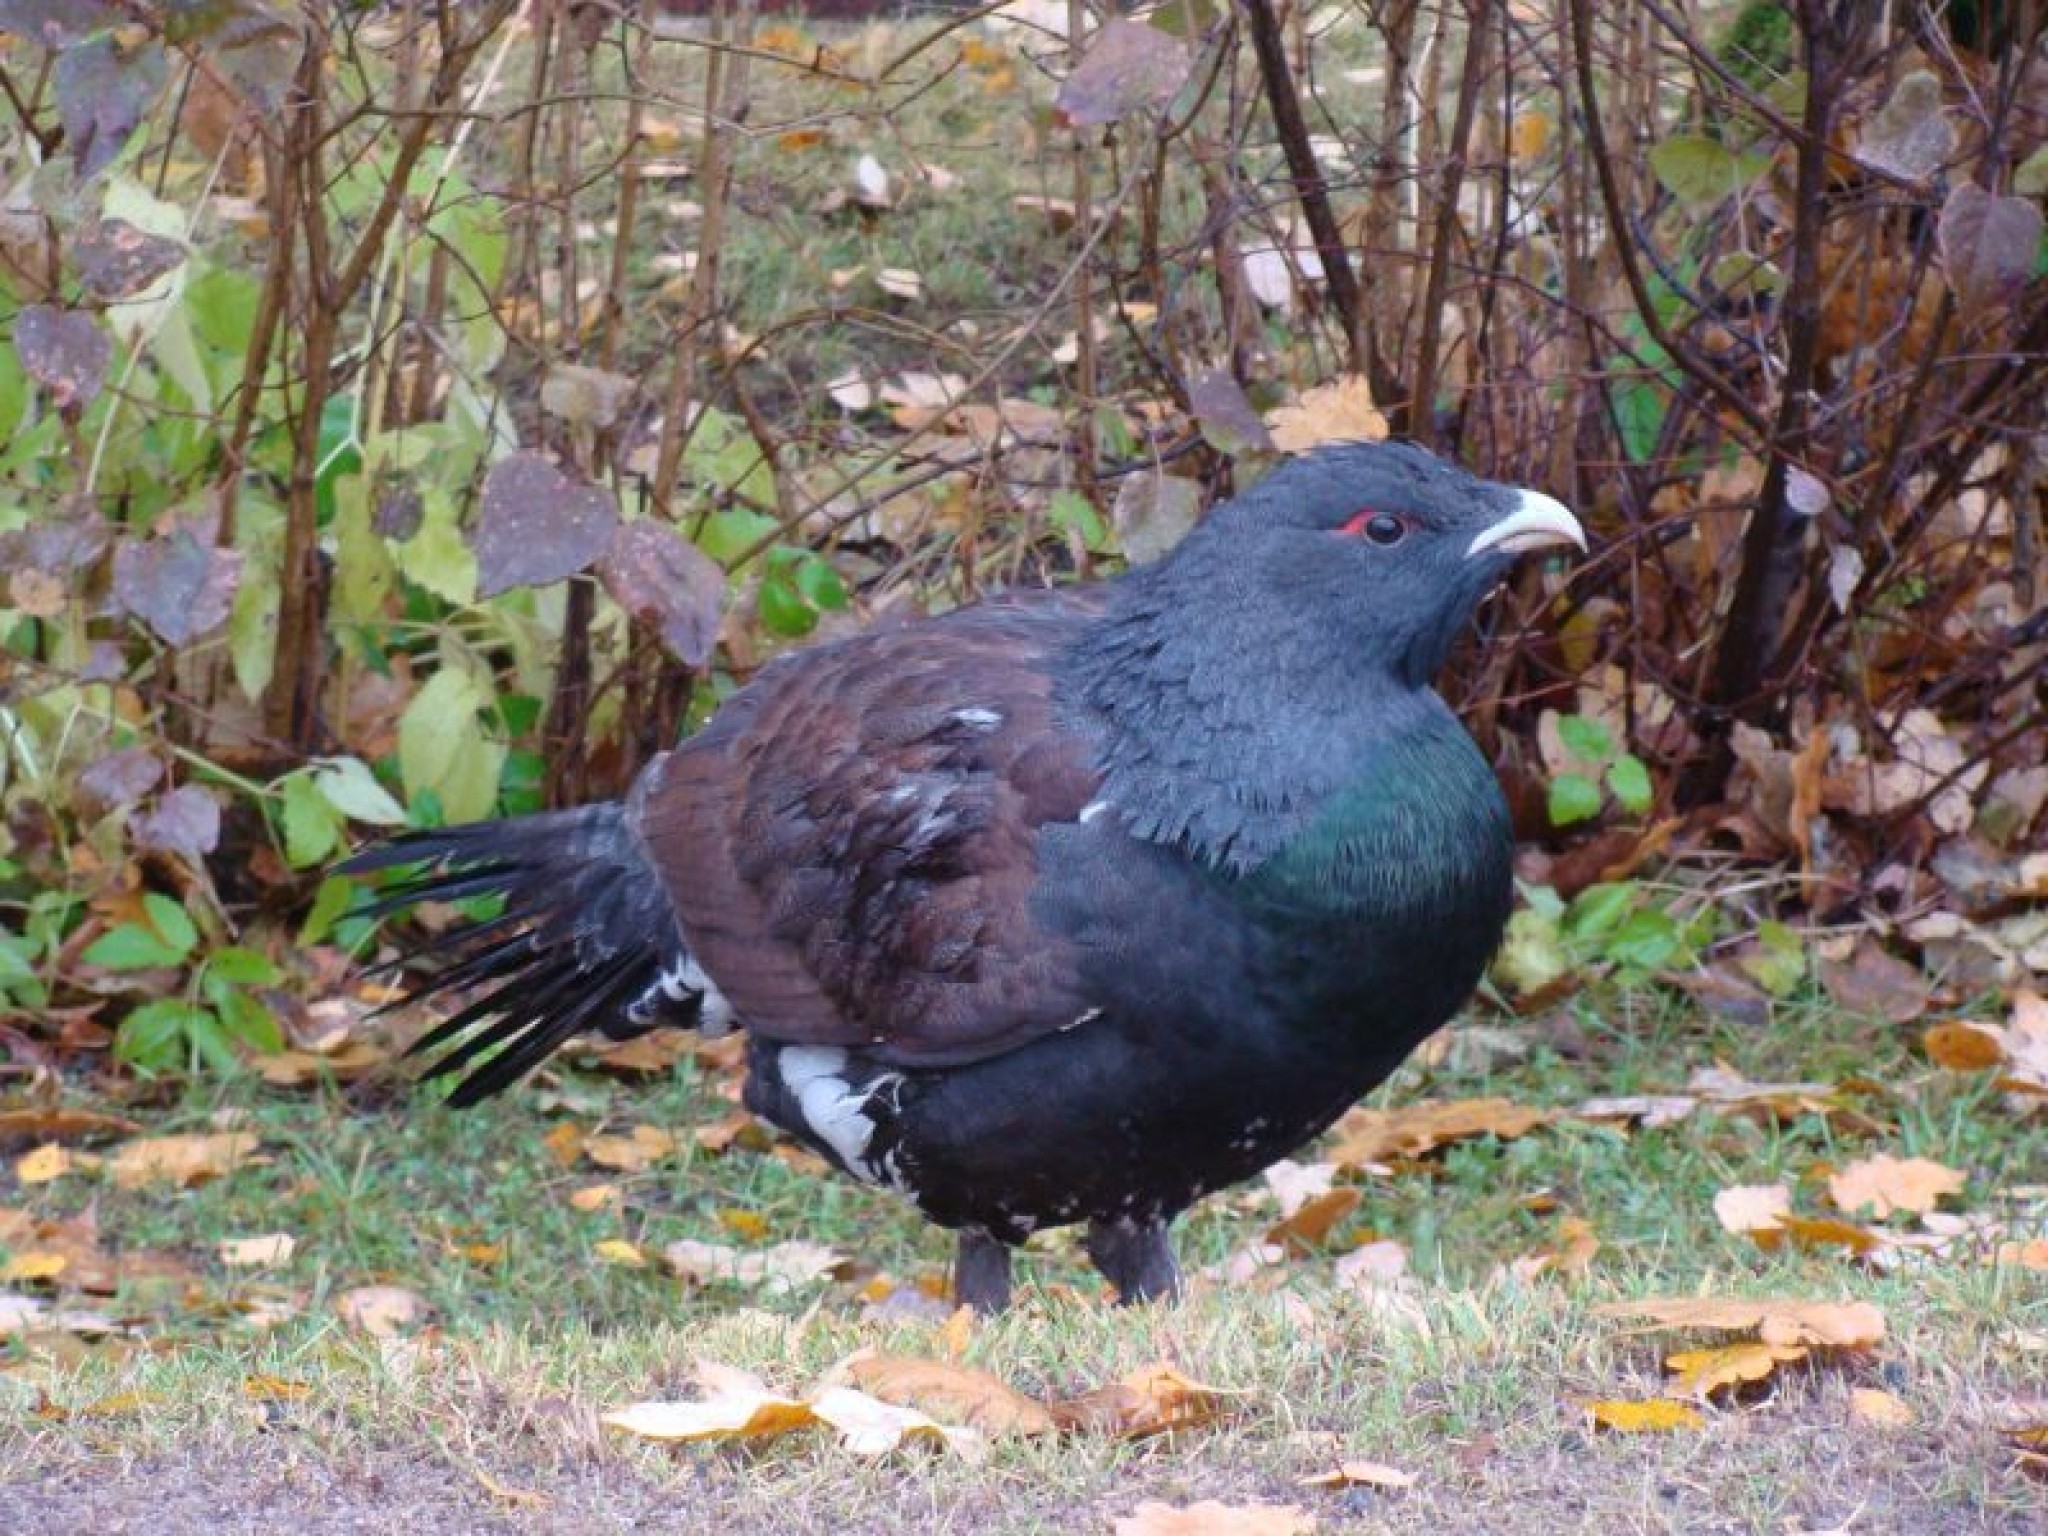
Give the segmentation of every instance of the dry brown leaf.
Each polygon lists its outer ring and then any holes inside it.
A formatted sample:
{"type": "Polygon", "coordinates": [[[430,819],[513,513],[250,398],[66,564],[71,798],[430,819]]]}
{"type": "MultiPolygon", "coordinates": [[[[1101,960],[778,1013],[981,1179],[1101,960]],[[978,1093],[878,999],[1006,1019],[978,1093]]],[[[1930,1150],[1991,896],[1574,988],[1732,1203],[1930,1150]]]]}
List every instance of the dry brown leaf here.
{"type": "Polygon", "coordinates": [[[254,1401],[292,1401],[303,1400],[311,1395],[312,1388],[308,1383],[267,1374],[258,1373],[245,1376],[242,1386],[243,1395],[254,1401]]]}
{"type": "Polygon", "coordinates": [[[1785,1184],[1764,1186],[1732,1186],[1721,1190],[1713,1197],[1713,1209],[1722,1229],[1732,1233],[1753,1233],[1777,1228],[1790,1213],[1790,1190],[1785,1184]]]}
{"type": "Polygon", "coordinates": [[[1587,1400],[1582,1404],[1598,1427],[1623,1433],[1662,1432],[1701,1428],[1705,1423],[1703,1416],[1690,1405],[1668,1398],[1643,1401],[1623,1400],[1587,1400]]]}
{"type": "Polygon", "coordinates": [[[55,1105],[49,1106],[0,1109],[0,1146],[21,1140],[68,1141],[100,1135],[133,1135],[142,1128],[139,1123],[125,1117],[101,1111],[55,1105]]]}
{"type": "Polygon", "coordinates": [[[1684,1120],[1700,1107],[1700,1100],[1690,1095],[1635,1095],[1591,1098],[1579,1104],[1571,1113],[1577,1118],[1599,1121],[1632,1121],[1647,1129],[1654,1129],[1684,1120]]]}
{"type": "Polygon", "coordinates": [[[1316,1529],[1316,1518],[1295,1505],[1227,1505],[1211,1499],[1180,1507],[1149,1499],[1138,1504],[1132,1514],[1115,1518],[1113,1525],[1115,1536],[1301,1536],[1316,1529]]]}
{"type": "Polygon", "coordinates": [[[266,1082],[278,1087],[302,1087],[329,1079],[346,1082],[361,1078],[385,1063],[388,1058],[385,1050],[370,1041],[349,1039],[340,1042],[330,1051],[289,1049],[254,1057],[253,1065],[266,1082]]]}
{"type": "Polygon", "coordinates": [[[1935,1064],[1950,1070],[1967,1071],[1983,1070],[2001,1065],[2005,1058],[2003,1044],[1997,1032],[1966,1021],[1955,1021],[1932,1026],[1923,1033],[1923,1049],[1935,1064]]]}
{"type": "Polygon", "coordinates": [[[258,1137],[248,1132],[219,1132],[137,1138],[120,1144],[110,1155],[116,1187],[129,1190],[160,1180],[168,1180],[186,1188],[226,1174],[250,1158],[258,1146],[258,1137]]]}
{"type": "Polygon", "coordinates": [[[1335,1470],[1302,1478],[1300,1484],[1306,1487],[1341,1489],[1356,1486],[1372,1487],[1387,1490],[1402,1490],[1414,1486],[1418,1480],[1416,1475],[1380,1462],[1347,1459],[1341,1462],[1335,1470]]]}
{"type": "Polygon", "coordinates": [[[1886,1333],[1883,1313],[1868,1301],[1826,1302],[1689,1297],[1678,1297],[1607,1303],[1594,1309],[1602,1316],[1640,1319],[1648,1329],[1683,1328],[1743,1332],[1755,1330],[1764,1342],[1786,1345],[1800,1344],[1849,1349],[1868,1349],[1880,1342],[1886,1333]]]}
{"type": "Polygon", "coordinates": [[[1917,1214],[1933,1210],[1943,1196],[1959,1194],[1967,1182],[1964,1173],[1922,1157],[1899,1159],[1884,1153],[1846,1165],[1829,1178],[1829,1196],[1838,1209],[1853,1214],[1867,1206],[1879,1220],[1899,1209],[1917,1214]]]}
{"type": "Polygon", "coordinates": [[[1913,1022],[1927,1010],[1932,986],[1919,969],[1888,953],[1868,934],[1859,937],[1845,958],[1835,959],[1823,952],[1816,959],[1816,973],[1835,1002],[1849,1012],[1902,1025],[1913,1022]]]}
{"type": "Polygon", "coordinates": [[[1665,1365],[1676,1375],[1667,1388],[1668,1396],[1684,1398],[1704,1397],[1722,1389],[1763,1380],[1780,1364],[1805,1358],[1809,1352],[1804,1346],[1770,1344],[1759,1341],[1745,1341],[1706,1349],[1675,1352],[1666,1357],[1665,1365]]]}
{"type": "Polygon", "coordinates": [[[1988,1262],[2035,1271],[2048,1272],[2048,1238],[2038,1238],[2025,1241],[2010,1241],[1999,1244],[1988,1262]]]}
{"type": "Polygon", "coordinates": [[[1295,455],[1332,441],[1383,440],[1388,434],[1388,423],[1374,403],[1367,379],[1354,373],[1305,391],[1295,404],[1276,408],[1265,417],[1276,450],[1295,455]]]}
{"type": "Polygon", "coordinates": [[[1048,1406],[1055,1423],[1063,1430],[1134,1439],[1206,1425],[1231,1411],[1227,1396],[1221,1390],[1193,1381],[1166,1364],[1152,1364],[1132,1372],[1114,1383],[1048,1406]]]}
{"type": "Polygon", "coordinates": [[[369,1285],[346,1290],[336,1299],[335,1308],[344,1322],[374,1338],[394,1338],[403,1330],[424,1320],[431,1310],[423,1298],[408,1289],[392,1285],[369,1285]]]}
{"type": "Polygon", "coordinates": [[[617,1207],[622,1202],[622,1193],[617,1185],[605,1182],[582,1186],[570,1193],[569,1202],[574,1209],[588,1213],[617,1207]]]}
{"type": "Polygon", "coordinates": [[[1264,1235],[1264,1243],[1280,1246],[1290,1257],[1301,1257],[1323,1246],[1330,1234],[1360,1203],[1363,1194],[1355,1186],[1329,1190],[1307,1201],[1292,1213],[1270,1227],[1264,1235]]]}
{"type": "Polygon", "coordinates": [[[1910,1427],[1916,1419],[1908,1405],[1889,1392],[1871,1388],[1853,1388],[1849,1396],[1849,1413],[1851,1418],[1864,1424],[1887,1429],[1910,1427]]]}
{"type": "Polygon", "coordinates": [[[565,1168],[571,1166],[580,1158],[585,1139],[583,1130],[571,1122],[563,1121],[553,1126],[541,1139],[541,1143],[555,1162],[565,1168]]]}
{"type": "Polygon", "coordinates": [[[1453,1101],[1425,1100],[1391,1110],[1355,1107],[1338,1120],[1335,1130],[1338,1140],[1330,1149],[1331,1160],[1341,1166],[1353,1167],[1381,1163],[1394,1158],[1415,1158],[1448,1143],[1488,1134],[1504,1140],[1520,1136],[1554,1118],[1551,1111],[1520,1105],[1501,1097],[1453,1101]]]}
{"type": "Polygon", "coordinates": [[[918,1409],[944,1422],[966,1425],[992,1436],[1034,1435],[1052,1432],[1057,1426],[1051,1413],[1039,1402],[1016,1391],[987,1371],[945,1362],[897,1355],[877,1354],[858,1356],[847,1364],[847,1375],[856,1386],[884,1402],[918,1409]]]}
{"type": "Polygon", "coordinates": [[[290,1259],[296,1247],[296,1238],[286,1233],[268,1234],[220,1241],[217,1250],[222,1263],[231,1267],[260,1267],[280,1264],[290,1259]]]}
{"type": "Polygon", "coordinates": [[[1305,1164],[1284,1158],[1267,1167],[1261,1176],[1278,1201],[1282,1217],[1290,1217],[1312,1200],[1329,1192],[1339,1171],[1335,1164],[1323,1162],[1305,1164]]]}
{"type": "Polygon", "coordinates": [[[1839,1219],[1801,1217],[1787,1214],[1775,1227],[1756,1230],[1751,1234],[1761,1249],[1775,1253],[1788,1242],[1800,1248],[1843,1247],[1860,1259],[1886,1247],[1886,1238],[1881,1234],[1839,1219]]]}
{"type": "Polygon", "coordinates": [[[590,1136],[583,1141],[581,1149],[584,1156],[597,1165],[617,1172],[642,1172],[670,1154],[675,1150],[674,1136],[656,1126],[635,1125],[626,1135],[601,1134],[590,1136]]]}

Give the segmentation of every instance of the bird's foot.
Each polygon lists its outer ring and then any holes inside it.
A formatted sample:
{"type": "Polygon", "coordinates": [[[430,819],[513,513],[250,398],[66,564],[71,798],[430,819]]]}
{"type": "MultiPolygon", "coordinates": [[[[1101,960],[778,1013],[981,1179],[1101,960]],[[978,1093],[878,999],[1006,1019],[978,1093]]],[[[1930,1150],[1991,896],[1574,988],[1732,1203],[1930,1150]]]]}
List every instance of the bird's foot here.
{"type": "Polygon", "coordinates": [[[955,1303],[967,1305],[986,1317],[1006,1309],[1011,1296],[1011,1249],[986,1231],[971,1228],[960,1231],[953,1274],[955,1303]]]}
{"type": "Polygon", "coordinates": [[[1142,1221],[1122,1216],[1114,1220],[1090,1222],[1085,1242],[1086,1250],[1098,1270],[1117,1289],[1119,1305],[1177,1298],[1182,1290],[1181,1275],[1170,1244],[1166,1219],[1142,1221]]]}

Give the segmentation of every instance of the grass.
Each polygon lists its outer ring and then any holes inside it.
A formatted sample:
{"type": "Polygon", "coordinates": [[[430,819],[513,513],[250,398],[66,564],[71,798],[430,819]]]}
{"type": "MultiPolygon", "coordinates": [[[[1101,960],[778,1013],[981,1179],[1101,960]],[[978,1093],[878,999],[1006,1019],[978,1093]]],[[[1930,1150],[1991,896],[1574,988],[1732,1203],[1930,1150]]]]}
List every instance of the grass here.
{"type": "MultiPolygon", "coordinates": [[[[934,1312],[870,1316],[857,1279],[778,1294],[727,1286],[691,1291],[658,1270],[602,1262],[597,1244],[622,1236],[650,1251],[684,1236],[738,1244],[810,1237],[896,1278],[937,1280],[947,1244],[891,1201],[756,1148],[709,1157],[691,1147],[638,1174],[563,1166],[542,1140],[556,1124],[686,1128],[728,1107],[692,1068],[643,1086],[563,1072],[480,1113],[452,1113],[416,1097],[373,1107],[229,1085],[153,1116],[152,1133],[235,1122],[260,1134],[265,1158],[192,1190],[122,1190],[94,1173],[24,1187],[0,1174],[0,1203],[52,1218],[95,1217],[105,1249],[175,1255],[200,1277],[184,1290],[118,1296],[101,1309],[140,1317],[137,1348],[0,1345],[0,1478],[26,1510],[67,1517],[144,1509],[177,1529],[181,1502],[228,1465],[244,1490],[318,1473],[317,1513],[610,1527],[643,1519],[744,1530],[908,1528],[1012,1531],[1100,1528],[1144,1499],[1302,1503],[1331,1524],[1393,1529],[1773,1529],[1856,1520],[1855,1529],[2029,1529],[2042,1497],[1994,1433],[2001,1413],[2040,1404],[2048,1293],[2038,1273],[1953,1258],[1870,1270],[1827,1250],[1767,1254],[1714,1221],[1711,1197],[1729,1183],[1793,1182],[1798,1207],[1822,1209],[1811,1183],[1826,1167],[1875,1150],[1928,1156],[1970,1174],[1960,1208],[2040,1228],[2048,1127],[2017,1116],[1978,1079],[1928,1068],[1898,1032],[1819,1004],[1785,1009],[1769,1029],[1723,1028],[1674,1002],[1632,992],[1577,1011],[1562,1055],[1545,1030],[1487,1030],[1471,1033],[1436,1066],[1406,1068],[1384,1098],[1503,1096],[1537,1106],[1681,1086],[1690,1070],[1720,1060],[1754,1080],[1855,1078],[1870,1084],[1855,1132],[1809,1114],[1778,1125],[1710,1114],[1633,1133],[1567,1119],[1506,1144],[1483,1137],[1372,1183],[1332,1249],[1378,1234],[1408,1245],[1418,1310],[1405,1322],[1339,1283],[1328,1255],[1286,1265],[1257,1288],[1204,1281],[1177,1307],[1113,1310],[1060,1233],[1035,1245],[1020,1306],[971,1335],[965,1360],[1045,1398],[1075,1394],[1157,1359],[1231,1393],[1238,1412],[1218,1426],[1137,1444],[1096,1436],[998,1442],[985,1465],[914,1452],[867,1463],[803,1434],[759,1447],[664,1450],[599,1427],[597,1414],[633,1400],[690,1396],[692,1362],[716,1359],[801,1391],[858,1347],[942,1357],[934,1312]],[[1706,1429],[1666,1437],[1593,1434],[1581,1401],[1658,1394],[1660,1343],[1594,1313],[1601,1300],[1652,1294],[1870,1299],[1891,1329],[1879,1351],[1785,1369],[1748,1398],[1709,1407],[1706,1429]],[[290,1231],[299,1248],[277,1276],[301,1310],[266,1334],[236,1322],[229,1301],[252,1290],[212,1257],[223,1237],[290,1231]],[[392,1342],[365,1338],[336,1319],[336,1296],[363,1283],[400,1284],[432,1304],[433,1328],[392,1342]],[[1583,1276],[1516,1282],[1501,1266],[1553,1239],[1562,1211],[1590,1221],[1603,1246],[1583,1276]],[[1405,1494],[1298,1487],[1345,1455],[1389,1462],[1421,1478],[1405,1494]],[[1886,1389],[1912,1408],[1914,1427],[1888,1433],[1851,1422],[1846,1396],[1856,1386],[1886,1389]],[[598,1179],[620,1184],[619,1209],[582,1213],[567,1196],[598,1179]],[[296,1384],[285,1400],[263,1399],[265,1377],[296,1384]]],[[[1214,1198],[1183,1225],[1182,1255],[1198,1270],[1257,1238],[1276,1213],[1263,1190],[1214,1198]]]]}

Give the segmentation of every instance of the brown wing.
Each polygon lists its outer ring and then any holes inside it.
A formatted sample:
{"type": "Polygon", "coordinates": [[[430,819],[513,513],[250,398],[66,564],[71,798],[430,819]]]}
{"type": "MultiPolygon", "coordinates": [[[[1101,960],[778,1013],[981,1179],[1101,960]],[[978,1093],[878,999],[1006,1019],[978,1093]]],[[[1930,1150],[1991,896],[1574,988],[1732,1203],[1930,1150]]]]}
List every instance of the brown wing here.
{"type": "Polygon", "coordinates": [[[1090,742],[1059,726],[1051,696],[1052,657],[1094,610],[1093,596],[1045,594],[996,602],[789,657],[728,703],[711,724],[645,775],[629,813],[664,880],[690,949],[748,1028],[773,1041],[859,1046],[900,1065],[943,1065],[987,1057],[1074,1022],[1089,1006],[1074,990],[1074,958],[1060,939],[1038,928],[1030,911],[1039,827],[1076,818],[1097,788],[1090,742]]]}

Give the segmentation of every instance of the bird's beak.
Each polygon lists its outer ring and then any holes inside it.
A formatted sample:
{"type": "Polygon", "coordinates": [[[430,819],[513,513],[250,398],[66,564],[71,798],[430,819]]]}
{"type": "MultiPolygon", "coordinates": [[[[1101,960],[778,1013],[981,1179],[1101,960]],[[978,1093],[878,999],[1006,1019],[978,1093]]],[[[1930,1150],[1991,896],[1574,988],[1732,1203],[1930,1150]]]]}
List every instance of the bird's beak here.
{"type": "Polygon", "coordinates": [[[1516,490],[1513,510],[1480,532],[1468,547],[1467,559],[1491,552],[1517,554],[1567,543],[1583,552],[1587,546],[1584,531],[1572,512],[1557,500],[1533,490],[1516,490]]]}

